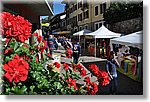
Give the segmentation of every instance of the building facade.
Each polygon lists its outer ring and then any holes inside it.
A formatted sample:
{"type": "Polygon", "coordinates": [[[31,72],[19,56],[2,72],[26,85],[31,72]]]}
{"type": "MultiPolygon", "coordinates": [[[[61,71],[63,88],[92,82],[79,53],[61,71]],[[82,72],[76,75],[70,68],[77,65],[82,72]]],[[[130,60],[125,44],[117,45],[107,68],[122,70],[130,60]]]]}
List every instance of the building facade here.
{"type": "Polygon", "coordinates": [[[50,21],[50,33],[54,34],[59,32],[66,31],[67,31],[66,20],[66,13],[64,12],[59,14],[58,14],[52,17],[50,21]]]}
{"type": "Polygon", "coordinates": [[[66,4],[66,17],[67,29],[71,31],[73,33],[81,30],[86,29],[93,31],[94,31],[101,27],[101,26],[103,23],[106,27],[106,24],[103,17],[103,14],[108,7],[109,9],[110,4],[110,0],[98,0],[100,1],[96,0],[97,1],[93,0],[79,0],[72,2],[68,0],[63,0],[65,1],[61,2],[66,4]]]}

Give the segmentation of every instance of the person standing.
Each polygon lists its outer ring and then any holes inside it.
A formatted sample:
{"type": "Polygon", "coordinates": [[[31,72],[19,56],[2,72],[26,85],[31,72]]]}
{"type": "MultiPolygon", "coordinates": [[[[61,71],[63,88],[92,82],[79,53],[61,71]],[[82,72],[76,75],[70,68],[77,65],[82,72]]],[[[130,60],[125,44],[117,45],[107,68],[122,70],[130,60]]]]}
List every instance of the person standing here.
{"type": "Polygon", "coordinates": [[[81,54],[81,48],[80,44],[75,41],[73,45],[73,61],[76,65],[78,62],[78,60],[81,54]]]}
{"type": "Polygon", "coordinates": [[[48,53],[48,49],[49,47],[48,46],[47,37],[44,37],[44,39],[46,42],[46,50],[45,48],[46,52],[47,53],[48,53]]]}
{"type": "Polygon", "coordinates": [[[54,39],[52,35],[51,34],[48,39],[48,42],[49,52],[51,56],[53,53],[54,48],[55,50],[54,39]]]}
{"type": "Polygon", "coordinates": [[[110,77],[111,78],[109,92],[110,90],[110,94],[115,95],[117,91],[118,85],[118,81],[116,67],[120,68],[120,66],[118,62],[115,58],[115,53],[116,52],[112,51],[111,50],[110,55],[107,60],[106,66],[106,70],[110,77]]]}

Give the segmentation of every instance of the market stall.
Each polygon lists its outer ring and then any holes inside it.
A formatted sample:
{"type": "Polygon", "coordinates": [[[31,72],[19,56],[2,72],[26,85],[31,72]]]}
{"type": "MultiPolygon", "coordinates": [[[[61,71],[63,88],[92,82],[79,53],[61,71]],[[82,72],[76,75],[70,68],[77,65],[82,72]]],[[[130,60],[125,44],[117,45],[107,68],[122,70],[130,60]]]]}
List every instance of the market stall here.
{"type": "MultiPolygon", "coordinates": [[[[92,31],[85,29],[82,30],[73,34],[73,36],[78,36],[79,40],[80,43],[80,36],[85,35],[92,32],[92,31]]],[[[84,49],[85,47],[85,36],[84,38],[84,49]]]]}
{"type": "Polygon", "coordinates": [[[143,43],[142,39],[143,35],[143,31],[140,31],[130,34],[117,38],[111,39],[110,42],[111,50],[113,50],[112,44],[118,44],[122,45],[122,48],[120,48],[118,53],[117,55],[118,61],[119,61],[121,65],[121,69],[118,70],[123,73],[124,73],[128,76],[130,76],[134,79],[140,81],[142,80],[142,67],[141,69],[142,65],[142,47],[143,43]],[[127,47],[129,48],[130,46],[130,49],[126,50],[122,50],[125,48],[123,47],[127,47]],[[128,51],[129,50],[131,51],[128,51]]]}
{"type": "Polygon", "coordinates": [[[121,36],[121,34],[113,32],[109,30],[103,25],[99,28],[99,29],[91,33],[85,34],[85,36],[92,36],[95,40],[95,58],[96,56],[96,46],[97,48],[96,43],[96,39],[98,38],[105,39],[103,38],[107,39],[119,37],[121,36]]]}
{"type": "MultiPolygon", "coordinates": [[[[114,44],[118,44],[130,46],[140,48],[138,49],[142,49],[142,43],[143,45],[142,41],[143,42],[142,40],[143,32],[141,31],[137,32],[131,34],[128,34],[128,35],[117,38],[111,39],[110,41],[110,45],[112,45],[112,42],[114,44]]],[[[113,50],[112,47],[111,48],[111,50],[113,50]]]]}

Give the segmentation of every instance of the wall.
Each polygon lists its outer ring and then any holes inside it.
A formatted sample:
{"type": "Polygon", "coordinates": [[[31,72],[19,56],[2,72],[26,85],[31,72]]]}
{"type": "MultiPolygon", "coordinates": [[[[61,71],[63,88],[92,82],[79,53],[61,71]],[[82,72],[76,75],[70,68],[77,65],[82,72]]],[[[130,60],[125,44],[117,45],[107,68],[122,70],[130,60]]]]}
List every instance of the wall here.
{"type": "Polygon", "coordinates": [[[128,34],[138,31],[143,30],[143,18],[136,18],[128,20],[115,23],[111,24],[109,24],[109,29],[112,31],[119,33],[128,34]]]}

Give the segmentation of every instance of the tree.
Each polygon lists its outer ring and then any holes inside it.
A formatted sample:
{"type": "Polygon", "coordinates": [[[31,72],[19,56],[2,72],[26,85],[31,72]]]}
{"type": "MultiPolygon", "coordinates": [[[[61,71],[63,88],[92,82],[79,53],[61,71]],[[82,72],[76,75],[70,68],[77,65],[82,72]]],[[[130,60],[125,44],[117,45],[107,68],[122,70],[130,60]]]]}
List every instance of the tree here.
{"type": "Polygon", "coordinates": [[[143,15],[143,2],[134,2],[136,3],[128,2],[114,2],[114,4],[113,2],[109,8],[108,8],[104,14],[104,20],[108,23],[113,23],[122,21],[138,17],[142,17],[143,15]]]}

